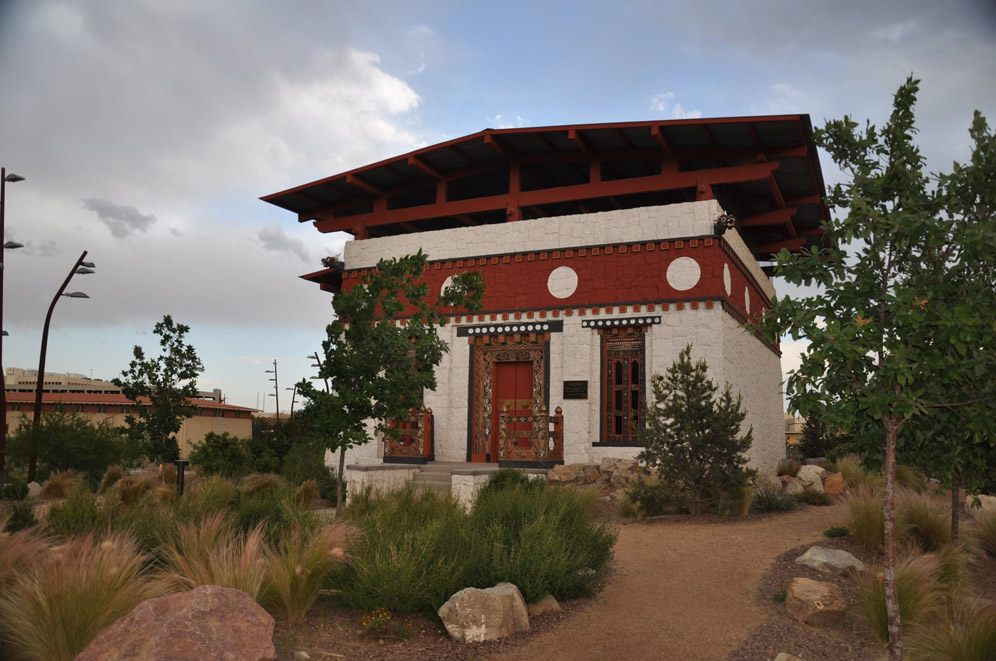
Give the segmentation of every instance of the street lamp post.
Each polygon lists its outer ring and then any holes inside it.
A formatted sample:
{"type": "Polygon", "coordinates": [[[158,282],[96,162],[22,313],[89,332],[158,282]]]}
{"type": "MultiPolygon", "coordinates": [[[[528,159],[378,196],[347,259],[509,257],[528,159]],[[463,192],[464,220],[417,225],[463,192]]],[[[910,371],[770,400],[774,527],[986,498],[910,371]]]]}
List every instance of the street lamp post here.
{"type": "MultiPolygon", "coordinates": [[[[94,273],[92,262],[83,262],[88,252],[84,250],[58,290],[50,305],[44,322],[40,353],[33,416],[33,431],[36,441],[41,418],[45,365],[49,328],[52,315],[55,305],[62,296],[73,298],[89,298],[84,292],[77,292],[63,293],[75,274],[87,274],[94,273]]],[[[37,461],[37,453],[33,451],[29,461],[28,472],[28,483],[32,482],[35,476],[37,461]]]]}
{"type": "MultiPolygon", "coordinates": [[[[2,364],[2,336],[7,333],[2,332],[3,323],[3,288],[4,266],[2,252],[0,250],[0,410],[3,414],[3,422],[0,426],[0,472],[4,471],[5,467],[6,434],[7,426],[7,417],[5,391],[5,374],[2,364]]],[[[5,221],[5,186],[7,182],[14,183],[23,181],[24,177],[13,173],[7,174],[5,167],[0,169],[0,242],[4,241],[5,221]]],[[[12,241],[3,243],[3,249],[14,249],[23,245],[12,241]]]]}
{"type": "Polygon", "coordinates": [[[275,397],[276,413],[276,427],[279,432],[280,426],[279,395],[278,380],[277,359],[273,359],[273,370],[265,370],[265,373],[273,373],[273,378],[269,379],[270,381],[274,382],[274,391],[273,396],[275,397]]]}

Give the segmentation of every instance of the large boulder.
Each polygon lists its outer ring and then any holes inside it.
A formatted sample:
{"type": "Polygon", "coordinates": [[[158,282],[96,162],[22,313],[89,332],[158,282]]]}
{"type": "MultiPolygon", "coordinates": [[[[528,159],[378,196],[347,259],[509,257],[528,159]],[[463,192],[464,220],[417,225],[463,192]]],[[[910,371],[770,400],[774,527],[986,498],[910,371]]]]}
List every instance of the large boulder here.
{"type": "Polygon", "coordinates": [[[565,464],[563,465],[558,465],[548,471],[548,480],[552,482],[572,482],[583,478],[583,471],[581,465],[577,464],[565,464]]]}
{"type": "Polygon", "coordinates": [[[843,619],[846,607],[846,602],[840,589],[832,583],[820,582],[805,578],[798,577],[791,580],[786,589],[787,597],[785,602],[789,616],[798,621],[812,625],[821,625],[839,622],[843,619]]]}
{"type": "Polygon", "coordinates": [[[980,495],[976,496],[968,495],[965,502],[965,511],[974,517],[978,517],[982,513],[992,512],[996,511],[996,496],[984,495],[980,495]],[[973,504],[976,497],[980,500],[981,507],[974,507],[973,504]]]}
{"type": "Polygon", "coordinates": [[[559,612],[561,609],[559,603],[553,595],[548,594],[539,601],[534,604],[528,604],[527,609],[529,617],[533,617],[550,612],[559,612]]]}
{"type": "Polygon", "coordinates": [[[813,465],[805,465],[798,470],[796,477],[802,484],[804,490],[823,492],[823,478],[826,474],[826,470],[821,467],[813,465]]]}
{"type": "Polygon", "coordinates": [[[529,629],[529,617],[526,605],[520,592],[516,586],[506,582],[487,589],[466,588],[456,593],[438,609],[438,614],[450,636],[455,639],[465,642],[479,642],[500,638],[529,629]]]}
{"type": "Polygon", "coordinates": [[[841,495],[844,491],[846,486],[842,473],[839,472],[828,475],[823,482],[823,489],[827,496],[834,498],[841,495]]]}
{"type": "Polygon", "coordinates": [[[795,496],[802,494],[805,489],[802,482],[796,477],[786,476],[782,476],[782,482],[783,486],[782,490],[786,495],[795,496]],[[788,481],[783,478],[788,477],[788,481]]]}
{"type": "Polygon", "coordinates": [[[235,589],[216,586],[201,586],[190,591],[174,594],[145,601],[97,636],[76,661],[113,661],[129,659],[184,661],[211,659],[222,661],[268,661],[277,658],[273,642],[274,619],[246,593],[235,589]]]}
{"type": "Polygon", "coordinates": [[[817,545],[812,547],[796,559],[796,563],[811,567],[822,572],[846,574],[852,569],[859,572],[864,572],[864,564],[852,554],[846,551],[826,548],[817,545]]]}

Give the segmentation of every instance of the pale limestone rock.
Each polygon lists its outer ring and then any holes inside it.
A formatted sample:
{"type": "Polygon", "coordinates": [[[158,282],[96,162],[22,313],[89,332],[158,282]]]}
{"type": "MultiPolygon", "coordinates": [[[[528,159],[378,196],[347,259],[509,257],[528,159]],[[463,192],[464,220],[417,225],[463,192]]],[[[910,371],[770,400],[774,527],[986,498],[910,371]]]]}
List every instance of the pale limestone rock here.
{"type": "Polygon", "coordinates": [[[801,658],[794,655],[788,653],[782,652],[775,657],[774,661],[804,661],[801,658]]]}
{"type": "Polygon", "coordinates": [[[823,478],[826,474],[826,470],[821,467],[813,465],[805,465],[800,468],[795,477],[800,480],[804,488],[823,492],[823,478]]]}
{"type": "Polygon", "coordinates": [[[529,617],[533,617],[550,612],[556,612],[561,610],[559,603],[553,596],[548,594],[539,601],[534,604],[528,604],[527,609],[529,617]]]}
{"type": "Polygon", "coordinates": [[[965,506],[965,511],[976,518],[983,513],[996,511],[996,496],[984,495],[972,496],[970,495],[966,497],[965,506]],[[976,496],[980,501],[982,507],[974,507],[973,503],[976,496]]]}
{"type": "Polygon", "coordinates": [[[466,588],[456,593],[440,607],[438,614],[451,638],[465,642],[479,642],[500,638],[529,629],[528,612],[526,605],[517,587],[510,583],[502,583],[488,589],[466,588]]]}
{"type": "Polygon", "coordinates": [[[787,597],[785,602],[789,616],[796,620],[807,624],[816,625],[831,624],[842,620],[846,607],[846,602],[839,588],[834,584],[803,578],[795,578],[786,586],[787,597]]]}
{"type": "Polygon", "coordinates": [[[28,484],[28,490],[27,499],[38,499],[41,497],[41,493],[42,487],[39,483],[33,481],[28,484]]]}
{"type": "Polygon", "coordinates": [[[786,482],[784,484],[783,491],[786,495],[793,496],[802,494],[805,489],[801,481],[796,478],[791,478],[786,482]]]}
{"type": "Polygon", "coordinates": [[[796,563],[811,567],[822,572],[846,574],[852,569],[859,572],[864,572],[864,564],[850,553],[846,551],[826,548],[817,545],[812,547],[796,559],[796,563]]]}

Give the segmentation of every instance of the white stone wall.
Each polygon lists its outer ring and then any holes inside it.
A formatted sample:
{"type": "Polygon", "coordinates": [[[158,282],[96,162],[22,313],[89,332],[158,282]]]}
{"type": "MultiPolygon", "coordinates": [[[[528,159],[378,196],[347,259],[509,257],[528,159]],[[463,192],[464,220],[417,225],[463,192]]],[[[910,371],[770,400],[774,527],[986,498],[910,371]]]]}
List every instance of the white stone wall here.
{"type": "MultiPolygon", "coordinates": [[[[713,231],[713,222],[723,211],[717,201],[704,201],[530,220],[499,224],[424,232],[346,242],[344,249],[344,262],[347,269],[371,268],[382,258],[399,257],[423,250],[431,260],[454,259],[493,254],[558,249],[581,246],[622,243],[710,235],[713,231]]],[[[756,278],[767,280],[758,268],[756,278]]],[[[753,261],[741,240],[742,251],[753,261]]],[[[740,249],[731,241],[736,251],[740,249]]]]}
{"type": "Polygon", "coordinates": [[[454,496],[466,509],[470,509],[477,494],[483,486],[490,478],[493,473],[481,474],[457,473],[456,471],[451,477],[451,492],[454,496]]]}
{"type": "Polygon", "coordinates": [[[360,493],[368,487],[375,491],[384,492],[399,490],[412,482],[414,475],[421,470],[416,466],[410,467],[398,465],[391,465],[383,468],[369,470],[351,469],[346,466],[347,502],[352,495],[360,493]]]}

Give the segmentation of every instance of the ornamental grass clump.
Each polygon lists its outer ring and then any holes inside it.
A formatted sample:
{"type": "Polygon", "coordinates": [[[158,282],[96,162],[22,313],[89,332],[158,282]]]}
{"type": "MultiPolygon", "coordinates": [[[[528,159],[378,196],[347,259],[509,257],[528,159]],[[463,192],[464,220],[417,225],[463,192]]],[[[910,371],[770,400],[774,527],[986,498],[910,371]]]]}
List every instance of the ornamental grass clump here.
{"type": "Polygon", "coordinates": [[[988,512],[982,512],[977,514],[975,524],[971,531],[971,535],[978,543],[981,549],[990,556],[996,556],[996,509],[988,512]]]}
{"type": "Polygon", "coordinates": [[[909,645],[910,658],[916,661],[991,661],[996,658],[996,604],[975,600],[967,600],[956,606],[951,617],[930,622],[919,628],[911,639],[909,645]]]}
{"type": "Polygon", "coordinates": [[[905,490],[899,493],[896,506],[897,522],[897,540],[906,545],[915,545],[927,552],[937,552],[951,542],[950,517],[950,508],[945,505],[940,505],[934,502],[929,495],[905,490]]]}
{"type": "Polygon", "coordinates": [[[24,529],[12,532],[6,532],[11,516],[11,514],[0,516],[0,599],[6,592],[7,586],[13,579],[17,572],[25,570],[40,559],[44,557],[51,542],[42,532],[35,528],[24,529]]]}
{"type": "Polygon", "coordinates": [[[113,465],[108,467],[104,474],[98,489],[98,494],[103,494],[117,483],[125,475],[123,467],[120,465],[113,465]]]}
{"type": "Polygon", "coordinates": [[[83,478],[72,469],[68,469],[51,474],[49,479],[42,487],[40,494],[42,498],[51,499],[67,498],[68,494],[83,483],[83,478]]]}
{"type": "Polygon", "coordinates": [[[266,570],[260,602],[278,619],[301,622],[314,602],[329,575],[346,557],[344,548],[348,527],[344,524],[339,523],[311,533],[298,526],[276,544],[265,548],[264,555],[266,570]]]}
{"type": "Polygon", "coordinates": [[[856,454],[851,454],[840,458],[835,465],[835,472],[840,472],[845,482],[848,487],[864,487],[870,490],[875,490],[881,486],[881,477],[865,470],[861,462],[860,457],[856,454]]]}
{"type": "Polygon", "coordinates": [[[64,501],[53,504],[46,514],[45,527],[50,534],[66,538],[74,535],[94,533],[101,534],[114,527],[120,517],[120,508],[115,498],[100,498],[88,489],[84,483],[78,482],[66,496],[64,501]]]}
{"type": "Polygon", "coordinates": [[[851,490],[846,500],[849,516],[849,527],[855,540],[864,551],[875,552],[882,547],[884,540],[883,513],[882,496],[865,485],[860,485],[851,490]]]}
{"type": "MultiPolygon", "coordinates": [[[[901,620],[904,632],[909,628],[926,621],[943,610],[945,593],[944,586],[938,581],[939,563],[937,556],[932,554],[924,555],[908,553],[898,560],[896,571],[896,586],[901,620]]],[[[876,636],[883,644],[888,642],[888,618],[886,610],[884,583],[881,573],[875,572],[855,574],[860,596],[862,614],[876,636]]]]}
{"type": "Polygon", "coordinates": [[[75,537],[60,546],[52,547],[24,571],[17,574],[11,584],[0,593],[0,624],[6,652],[14,658],[42,659],[56,661],[70,661],[83,651],[96,635],[143,601],[163,594],[162,585],[151,576],[145,568],[147,557],[138,552],[134,543],[127,534],[110,534],[101,541],[89,534],[75,537]]]}
{"type": "Polygon", "coordinates": [[[203,585],[217,585],[241,590],[258,600],[264,580],[266,567],[263,555],[264,544],[262,527],[257,527],[245,533],[238,533],[223,513],[219,512],[206,517],[198,523],[191,522],[181,525],[175,538],[162,549],[163,570],[162,575],[163,582],[173,590],[188,590],[203,585]]]}

